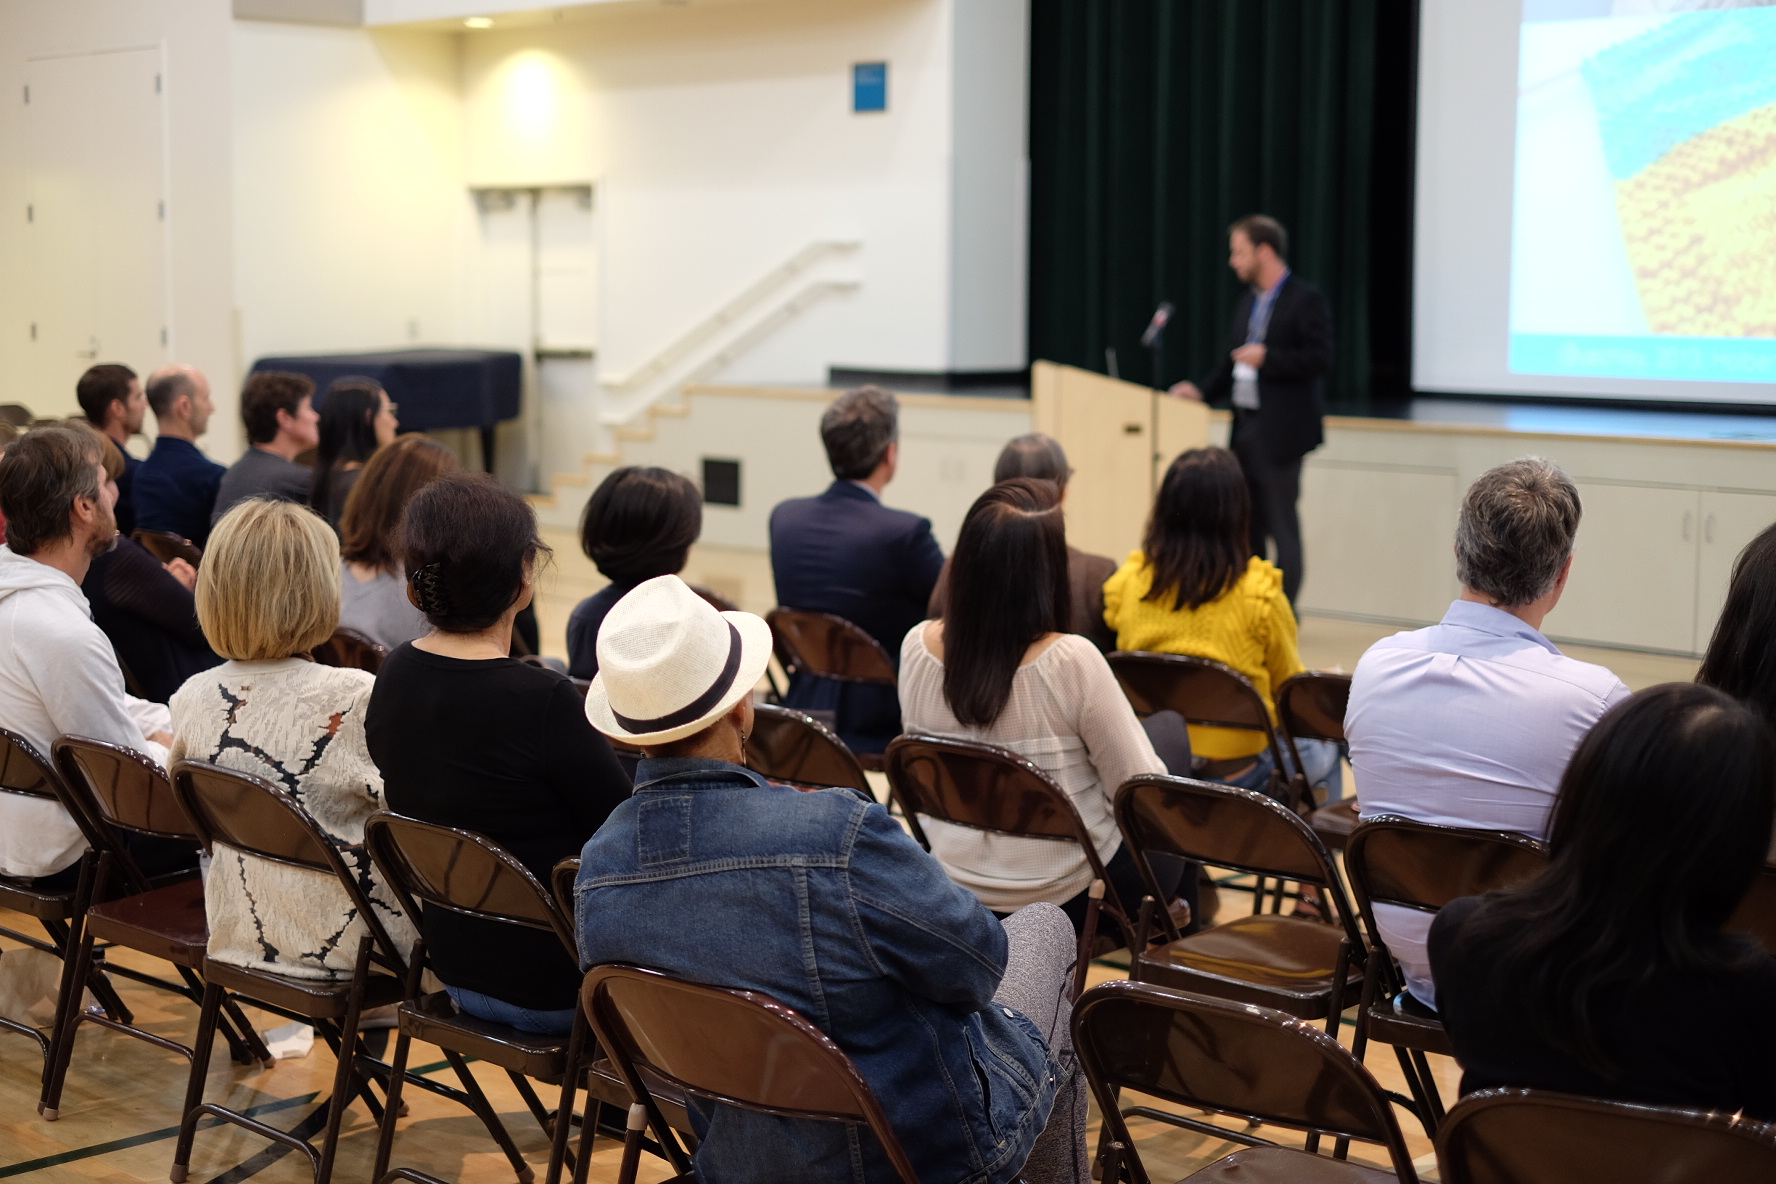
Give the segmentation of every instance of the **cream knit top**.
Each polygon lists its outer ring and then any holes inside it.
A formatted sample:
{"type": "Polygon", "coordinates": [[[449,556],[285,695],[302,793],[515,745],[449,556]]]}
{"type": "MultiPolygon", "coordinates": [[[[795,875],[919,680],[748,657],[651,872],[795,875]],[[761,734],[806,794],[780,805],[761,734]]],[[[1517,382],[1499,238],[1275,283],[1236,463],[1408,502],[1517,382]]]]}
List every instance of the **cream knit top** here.
{"type": "MultiPolygon", "coordinates": [[[[370,673],[292,658],[275,661],[230,661],[191,677],[170,699],[175,758],[202,760],[262,778],[289,792],[336,842],[403,956],[411,950],[417,933],[377,877],[362,844],[365,818],[383,806],[382,779],[367,750],[363,718],[375,679],[370,673]]],[[[204,884],[210,956],[223,962],[305,978],[345,977],[352,971],[360,936],[367,932],[343,887],[332,877],[247,855],[218,843],[204,884]]]]}
{"type": "MultiPolygon", "coordinates": [[[[1167,772],[1099,650],[1085,637],[1065,633],[1017,670],[1005,709],[989,728],[969,727],[958,722],[943,695],[944,664],[926,647],[924,636],[928,621],[908,632],[902,646],[899,685],[904,731],[998,745],[1018,753],[1046,772],[1067,794],[1082,818],[1101,860],[1107,863],[1121,845],[1112,810],[1113,794],[1128,777],[1167,772]]],[[[933,852],[952,880],[973,892],[989,909],[1005,913],[1039,901],[1062,904],[1089,886],[1092,872],[1083,852],[1073,843],[1001,835],[920,819],[933,852]]]]}

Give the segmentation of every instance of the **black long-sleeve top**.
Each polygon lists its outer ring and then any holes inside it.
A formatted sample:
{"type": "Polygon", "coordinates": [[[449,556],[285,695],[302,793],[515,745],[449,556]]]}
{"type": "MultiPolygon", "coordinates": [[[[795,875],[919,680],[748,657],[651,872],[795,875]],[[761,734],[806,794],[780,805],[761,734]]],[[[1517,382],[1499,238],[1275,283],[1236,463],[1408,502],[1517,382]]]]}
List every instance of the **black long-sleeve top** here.
{"type": "Polygon", "coordinates": [[[219,664],[223,660],[211,650],[198,624],[193,593],[175,578],[150,552],[127,537],[119,537],[113,550],[93,560],[81,588],[92,608],[94,621],[106,635],[145,698],[164,703],[191,675],[219,664]]]}
{"type": "MultiPolygon", "coordinates": [[[[365,716],[369,752],[384,777],[385,802],[396,812],[430,822],[478,832],[508,849],[548,888],[552,867],[562,858],[576,855],[613,809],[629,795],[630,783],[607,743],[586,720],[582,698],[564,675],[512,659],[464,660],[433,654],[407,643],[392,651],[381,670],[365,716]]],[[[471,918],[427,906],[421,930],[435,971],[444,982],[538,1011],[572,1008],[582,974],[553,933],[471,918]]]]}

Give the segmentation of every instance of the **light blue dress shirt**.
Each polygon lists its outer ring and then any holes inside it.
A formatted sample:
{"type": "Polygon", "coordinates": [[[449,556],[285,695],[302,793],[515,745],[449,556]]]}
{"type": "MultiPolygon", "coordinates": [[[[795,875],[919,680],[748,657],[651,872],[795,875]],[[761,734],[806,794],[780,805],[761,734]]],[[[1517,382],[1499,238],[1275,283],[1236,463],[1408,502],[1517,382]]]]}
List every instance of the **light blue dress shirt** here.
{"type": "MultiPolygon", "coordinates": [[[[1504,830],[1545,839],[1553,802],[1566,765],[1581,739],[1609,708],[1629,696],[1628,688],[1607,668],[1566,657],[1536,629],[1510,613],[1477,602],[1455,601],[1439,624],[1380,640],[1357,664],[1346,721],[1349,755],[1363,819],[1387,813],[1433,824],[1504,830]]],[[[1425,945],[1433,914],[1377,905],[1376,920],[1382,939],[1400,962],[1413,995],[1434,1008],[1435,997],[1425,945]]]]}

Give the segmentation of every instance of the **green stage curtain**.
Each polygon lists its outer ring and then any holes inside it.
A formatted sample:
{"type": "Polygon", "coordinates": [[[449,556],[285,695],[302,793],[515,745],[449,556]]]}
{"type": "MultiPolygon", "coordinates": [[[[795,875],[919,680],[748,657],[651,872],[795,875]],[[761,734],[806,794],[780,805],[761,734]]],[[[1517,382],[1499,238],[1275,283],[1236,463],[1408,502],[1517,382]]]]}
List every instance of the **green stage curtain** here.
{"type": "Polygon", "coordinates": [[[1408,99],[1415,6],[1381,0],[1033,0],[1030,88],[1031,222],[1030,355],[1106,372],[1106,347],[1115,349],[1122,378],[1144,383],[1154,376],[1138,338],[1160,300],[1177,305],[1157,375],[1162,384],[1206,375],[1224,345],[1237,283],[1227,267],[1226,226],[1245,213],[1268,212],[1289,229],[1293,271],[1325,291],[1333,305],[1339,349],[1327,396],[1336,410],[1367,407],[1373,385],[1372,278],[1378,247],[1387,251],[1380,301],[1387,318],[1383,370],[1403,369],[1405,292],[1401,287],[1410,195],[1410,112],[1393,105],[1408,99]],[[1371,232],[1379,212],[1390,220],[1379,245],[1371,232]],[[1379,174],[1387,191],[1378,202],[1372,192],[1379,174]],[[1388,158],[1377,171],[1378,132],[1388,158]],[[1391,107],[1378,116],[1378,96],[1391,107]]]}

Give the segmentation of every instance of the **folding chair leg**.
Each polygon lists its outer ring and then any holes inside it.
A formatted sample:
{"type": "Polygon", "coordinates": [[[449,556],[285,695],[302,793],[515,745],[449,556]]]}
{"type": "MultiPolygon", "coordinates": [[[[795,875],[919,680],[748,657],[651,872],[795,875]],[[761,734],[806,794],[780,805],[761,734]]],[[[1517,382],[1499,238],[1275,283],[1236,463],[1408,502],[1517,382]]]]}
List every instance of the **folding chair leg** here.
{"type": "Polygon", "coordinates": [[[395,1129],[400,1111],[400,1099],[412,1038],[402,1029],[397,1034],[395,1053],[385,1094],[386,1102],[383,1116],[379,1126],[378,1142],[371,1179],[379,1182],[387,1171],[395,1129]]]}
{"type": "Polygon", "coordinates": [[[635,1184],[642,1147],[642,1137],[648,1125],[649,1116],[646,1107],[638,1103],[632,1103],[628,1112],[622,1157],[618,1177],[618,1184],[635,1184]]]}
{"type": "Polygon", "coordinates": [[[523,1074],[508,1070],[506,1074],[536,1120],[545,1133],[549,1133],[551,1120],[549,1112],[544,1107],[529,1081],[523,1074]]]}
{"type": "MultiPolygon", "coordinates": [[[[315,1184],[329,1184],[345,1109],[355,1091],[354,1085],[362,1079],[355,1066],[359,1022],[362,1008],[364,986],[368,975],[371,938],[367,933],[360,940],[347,1012],[339,1031],[336,1072],[315,1184]]],[[[368,1096],[368,1086],[366,1082],[363,1087],[368,1096]]]]}
{"type": "Polygon", "coordinates": [[[225,1016],[238,1030],[248,1056],[267,1070],[275,1065],[275,1058],[266,1047],[253,1024],[249,1021],[233,997],[225,993],[222,1005],[225,1016]]]}
{"type": "MultiPolygon", "coordinates": [[[[584,1015],[576,1004],[575,1015],[566,1056],[560,1096],[551,1141],[551,1152],[544,1184],[559,1184],[571,1134],[573,1108],[580,1076],[584,1069],[585,1049],[588,1025],[584,1015]]],[[[599,1104],[588,1091],[584,1128],[585,1132],[595,1132],[599,1113],[599,1104]]],[[[590,1138],[582,1138],[580,1156],[582,1160],[590,1146],[590,1138]]],[[[578,1158],[574,1165],[577,1174],[578,1158]]]]}
{"type": "Polygon", "coordinates": [[[46,1067],[38,1111],[47,1122],[59,1119],[59,1104],[80,1019],[80,1005],[93,964],[94,937],[83,926],[80,944],[64,977],[65,985],[60,994],[52,1041],[51,1063],[46,1067]]]}
{"type": "Polygon", "coordinates": [[[446,1049],[444,1055],[455,1071],[469,1099],[469,1107],[480,1119],[508,1159],[520,1184],[530,1184],[534,1179],[534,1171],[524,1160],[485,1094],[459,1054],[446,1049]]]}
{"type": "Polygon", "coordinates": [[[204,992],[197,1037],[193,1050],[192,1063],[174,1158],[169,1177],[173,1184],[182,1184],[186,1180],[205,1079],[211,1058],[223,991],[218,985],[207,984],[204,992]]]}

